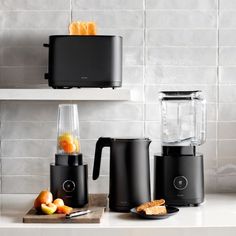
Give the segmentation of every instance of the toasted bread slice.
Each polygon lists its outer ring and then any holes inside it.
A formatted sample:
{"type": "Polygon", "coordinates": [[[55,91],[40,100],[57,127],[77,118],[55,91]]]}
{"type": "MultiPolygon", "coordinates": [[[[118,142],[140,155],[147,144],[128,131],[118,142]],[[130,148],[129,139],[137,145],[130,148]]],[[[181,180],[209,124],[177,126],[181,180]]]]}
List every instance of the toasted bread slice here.
{"type": "Polygon", "coordinates": [[[79,35],[87,35],[87,23],[85,22],[77,22],[77,23],[79,26],[79,35]]]}
{"type": "Polygon", "coordinates": [[[147,215],[162,215],[167,214],[167,211],[165,206],[154,206],[146,208],[142,211],[147,215]]]}
{"type": "Polygon", "coordinates": [[[87,22],[87,34],[90,35],[96,35],[96,23],[94,22],[87,22]]]}
{"type": "Polygon", "coordinates": [[[76,22],[72,22],[69,26],[69,34],[72,35],[79,35],[79,24],[76,22]]]}
{"type": "Polygon", "coordinates": [[[163,199],[159,199],[161,200],[156,200],[149,202],[144,203],[139,206],[136,208],[137,212],[141,212],[145,210],[144,209],[151,207],[164,205],[165,204],[165,200],[163,199]]]}

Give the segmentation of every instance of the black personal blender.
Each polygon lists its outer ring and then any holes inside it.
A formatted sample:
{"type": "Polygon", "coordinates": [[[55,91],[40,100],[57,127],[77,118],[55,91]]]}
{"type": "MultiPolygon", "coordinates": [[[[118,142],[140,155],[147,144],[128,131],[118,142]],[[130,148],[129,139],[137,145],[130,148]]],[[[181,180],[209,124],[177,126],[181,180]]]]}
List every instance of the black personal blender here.
{"type": "Polygon", "coordinates": [[[65,204],[72,207],[81,207],[88,203],[88,169],[87,164],[83,164],[83,160],[82,153],[80,153],[79,126],[79,121],[78,108],[76,104],[60,104],[58,110],[57,133],[57,152],[55,155],[55,165],[54,163],[50,165],[50,189],[55,199],[56,198],[62,198],[65,204]]]}

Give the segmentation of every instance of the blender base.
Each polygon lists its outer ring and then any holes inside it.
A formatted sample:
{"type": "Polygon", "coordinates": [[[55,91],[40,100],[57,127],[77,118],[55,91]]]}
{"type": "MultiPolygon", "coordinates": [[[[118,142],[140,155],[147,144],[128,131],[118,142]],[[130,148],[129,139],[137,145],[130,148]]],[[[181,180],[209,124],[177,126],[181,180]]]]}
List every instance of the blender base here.
{"type": "Polygon", "coordinates": [[[199,154],[194,155],[189,155],[169,156],[155,155],[154,158],[154,199],[158,199],[162,198],[165,199],[167,205],[182,206],[197,206],[204,201],[204,186],[203,155],[199,154]]]}
{"type": "Polygon", "coordinates": [[[50,167],[50,189],[54,197],[55,198],[59,198],[63,199],[64,203],[69,206],[74,207],[81,207],[88,203],[88,190],[87,186],[88,176],[88,167],[85,163],[85,165],[71,166],[62,166],[51,164],[50,167]]]}

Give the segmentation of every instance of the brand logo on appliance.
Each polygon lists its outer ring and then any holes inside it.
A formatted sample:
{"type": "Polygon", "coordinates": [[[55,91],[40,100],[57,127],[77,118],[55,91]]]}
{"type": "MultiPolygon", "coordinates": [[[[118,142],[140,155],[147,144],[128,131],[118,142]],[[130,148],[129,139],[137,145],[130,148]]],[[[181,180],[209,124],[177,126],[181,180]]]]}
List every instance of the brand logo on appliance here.
{"type": "Polygon", "coordinates": [[[89,76],[80,76],[80,78],[84,80],[89,78],[87,77],[89,76]]]}

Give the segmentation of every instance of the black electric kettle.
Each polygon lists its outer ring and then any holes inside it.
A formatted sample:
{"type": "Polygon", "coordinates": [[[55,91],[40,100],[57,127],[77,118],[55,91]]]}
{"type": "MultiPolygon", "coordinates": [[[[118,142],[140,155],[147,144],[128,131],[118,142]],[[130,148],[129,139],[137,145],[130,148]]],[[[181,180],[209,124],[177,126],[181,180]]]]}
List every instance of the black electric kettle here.
{"type": "Polygon", "coordinates": [[[109,206],[111,210],[115,211],[126,212],[140,204],[151,200],[150,187],[150,177],[149,154],[149,147],[151,140],[146,138],[128,139],[100,137],[96,144],[94,164],[93,171],[93,180],[95,180],[99,177],[101,158],[102,151],[103,147],[110,147],[110,176],[109,199],[109,206]]]}

